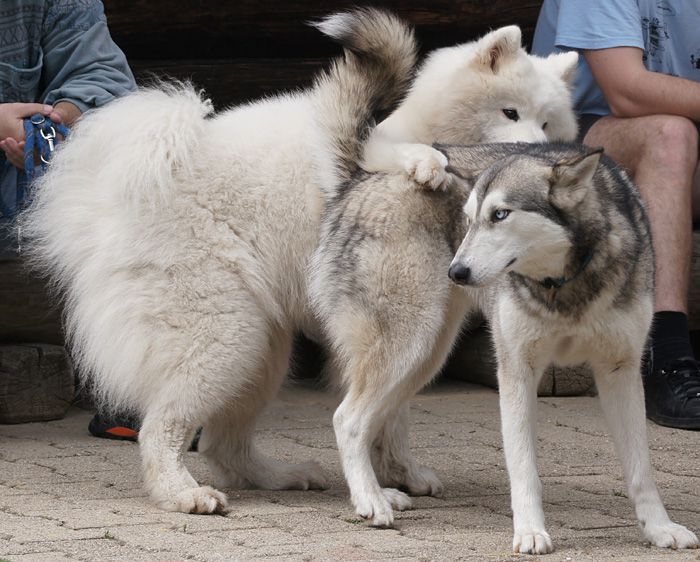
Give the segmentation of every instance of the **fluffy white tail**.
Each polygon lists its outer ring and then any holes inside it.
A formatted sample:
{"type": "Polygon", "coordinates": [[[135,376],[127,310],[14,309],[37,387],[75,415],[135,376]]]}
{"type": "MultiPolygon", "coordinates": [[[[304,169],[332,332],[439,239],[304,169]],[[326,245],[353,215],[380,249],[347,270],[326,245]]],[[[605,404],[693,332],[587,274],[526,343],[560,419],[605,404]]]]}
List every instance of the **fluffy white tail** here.
{"type": "Polygon", "coordinates": [[[65,298],[66,336],[71,345],[77,368],[84,377],[95,374],[95,389],[99,398],[118,407],[129,403],[130,378],[139,376],[140,363],[146,352],[143,334],[137,333],[139,311],[132,304],[140,299],[138,294],[129,306],[114,290],[114,280],[143,265],[146,248],[140,248],[135,223],[146,213],[158,217],[156,210],[171,199],[175,177],[192,169],[200,143],[204,142],[205,118],[212,106],[188,85],[164,85],[140,90],[83,117],[67,141],[59,146],[46,174],[33,185],[34,199],[30,208],[18,218],[29,264],[49,275],[55,294],[65,298]]]}

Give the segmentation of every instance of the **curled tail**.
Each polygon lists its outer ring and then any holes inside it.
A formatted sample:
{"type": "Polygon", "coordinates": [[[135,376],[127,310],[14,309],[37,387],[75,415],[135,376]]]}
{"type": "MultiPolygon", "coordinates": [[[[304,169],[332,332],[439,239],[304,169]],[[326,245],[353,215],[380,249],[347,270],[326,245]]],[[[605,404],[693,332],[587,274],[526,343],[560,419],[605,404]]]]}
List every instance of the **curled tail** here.
{"type": "Polygon", "coordinates": [[[341,181],[348,179],[357,168],[362,155],[362,148],[374,123],[373,116],[376,112],[393,108],[405,94],[411,81],[416,61],[416,43],[412,29],[395,15],[384,11],[371,8],[362,8],[331,15],[319,22],[313,24],[325,34],[337,40],[345,49],[344,57],[335,60],[329,70],[318,77],[315,84],[315,106],[320,124],[330,140],[336,161],[336,173],[341,181]]]}
{"type": "Polygon", "coordinates": [[[204,117],[212,111],[212,105],[188,84],[159,83],[152,88],[141,89],[81,117],[69,138],[59,146],[46,173],[36,181],[33,187],[34,199],[29,209],[20,216],[19,223],[28,242],[28,258],[41,269],[50,273],[59,287],[68,286],[81,269],[80,263],[96,229],[96,208],[109,209],[113,216],[128,216],[130,210],[158,208],[158,203],[170,199],[176,174],[187,173],[195,161],[198,145],[202,140],[205,123],[204,117]]]}

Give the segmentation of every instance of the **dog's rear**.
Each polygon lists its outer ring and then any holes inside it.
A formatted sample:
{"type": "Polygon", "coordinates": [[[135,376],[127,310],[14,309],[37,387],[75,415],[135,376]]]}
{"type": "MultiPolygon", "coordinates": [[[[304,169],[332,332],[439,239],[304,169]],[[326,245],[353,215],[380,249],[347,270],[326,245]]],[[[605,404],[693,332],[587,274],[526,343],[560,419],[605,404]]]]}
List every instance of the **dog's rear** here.
{"type": "Polygon", "coordinates": [[[176,178],[191,174],[197,154],[205,140],[205,118],[212,110],[211,105],[189,86],[161,84],[158,88],[144,89],[82,117],[68,140],[60,146],[47,173],[33,185],[35,196],[30,210],[20,217],[21,233],[26,240],[27,256],[34,267],[50,274],[53,289],[65,299],[65,330],[78,371],[83,376],[94,375],[92,385],[103,406],[132,407],[139,392],[142,365],[150,338],[143,325],[138,294],[125,298],[120,292],[125,286],[116,281],[153,259],[142,251],[143,242],[133,229],[144,214],[156,214],[172,200],[176,178]]]}
{"type": "Polygon", "coordinates": [[[200,445],[218,479],[225,484],[277,488],[322,487],[324,479],[315,465],[292,466],[265,458],[250,443],[255,417],[283,379],[299,310],[307,311],[306,271],[318,230],[318,217],[307,200],[318,199],[326,181],[333,188],[350,174],[374,112],[385,109],[403,95],[415,58],[414,38],[406,26],[393,16],[374,10],[358,10],[324,19],[318,26],[346,47],[345,57],[335,62],[310,91],[268,99],[232,110],[214,119],[205,119],[212,107],[188,86],[169,86],[139,91],[84,117],[37,186],[35,202],[21,220],[33,262],[50,274],[55,287],[64,294],[67,332],[81,375],[89,378],[103,405],[135,409],[145,415],[140,435],[147,491],[163,509],[209,513],[225,506],[225,495],[209,487],[199,487],[184,467],[180,452],[200,423],[206,426],[200,445]],[[247,129],[227,126],[246,121],[247,129]],[[284,264],[269,256],[285,255],[284,264]]]}

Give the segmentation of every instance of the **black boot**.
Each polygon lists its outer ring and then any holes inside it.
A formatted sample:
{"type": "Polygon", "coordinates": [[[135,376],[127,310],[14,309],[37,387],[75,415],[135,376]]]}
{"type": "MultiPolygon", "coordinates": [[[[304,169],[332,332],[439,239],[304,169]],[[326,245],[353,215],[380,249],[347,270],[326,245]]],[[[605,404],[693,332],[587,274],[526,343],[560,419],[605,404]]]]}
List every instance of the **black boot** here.
{"type": "Polygon", "coordinates": [[[681,429],[700,429],[700,362],[690,356],[678,359],[671,360],[649,371],[644,379],[647,417],[658,424],[681,429]]]}

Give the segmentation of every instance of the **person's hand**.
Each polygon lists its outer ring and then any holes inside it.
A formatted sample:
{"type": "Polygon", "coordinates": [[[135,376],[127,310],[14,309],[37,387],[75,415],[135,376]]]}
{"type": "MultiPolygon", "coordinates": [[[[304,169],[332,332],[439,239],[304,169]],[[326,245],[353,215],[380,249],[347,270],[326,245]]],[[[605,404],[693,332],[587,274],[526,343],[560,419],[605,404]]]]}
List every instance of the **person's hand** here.
{"type": "Polygon", "coordinates": [[[34,103],[5,103],[0,105],[0,148],[5,154],[9,162],[18,168],[24,169],[24,133],[23,120],[37,113],[41,114],[58,123],[62,122],[62,116],[50,105],[34,103]]]}

